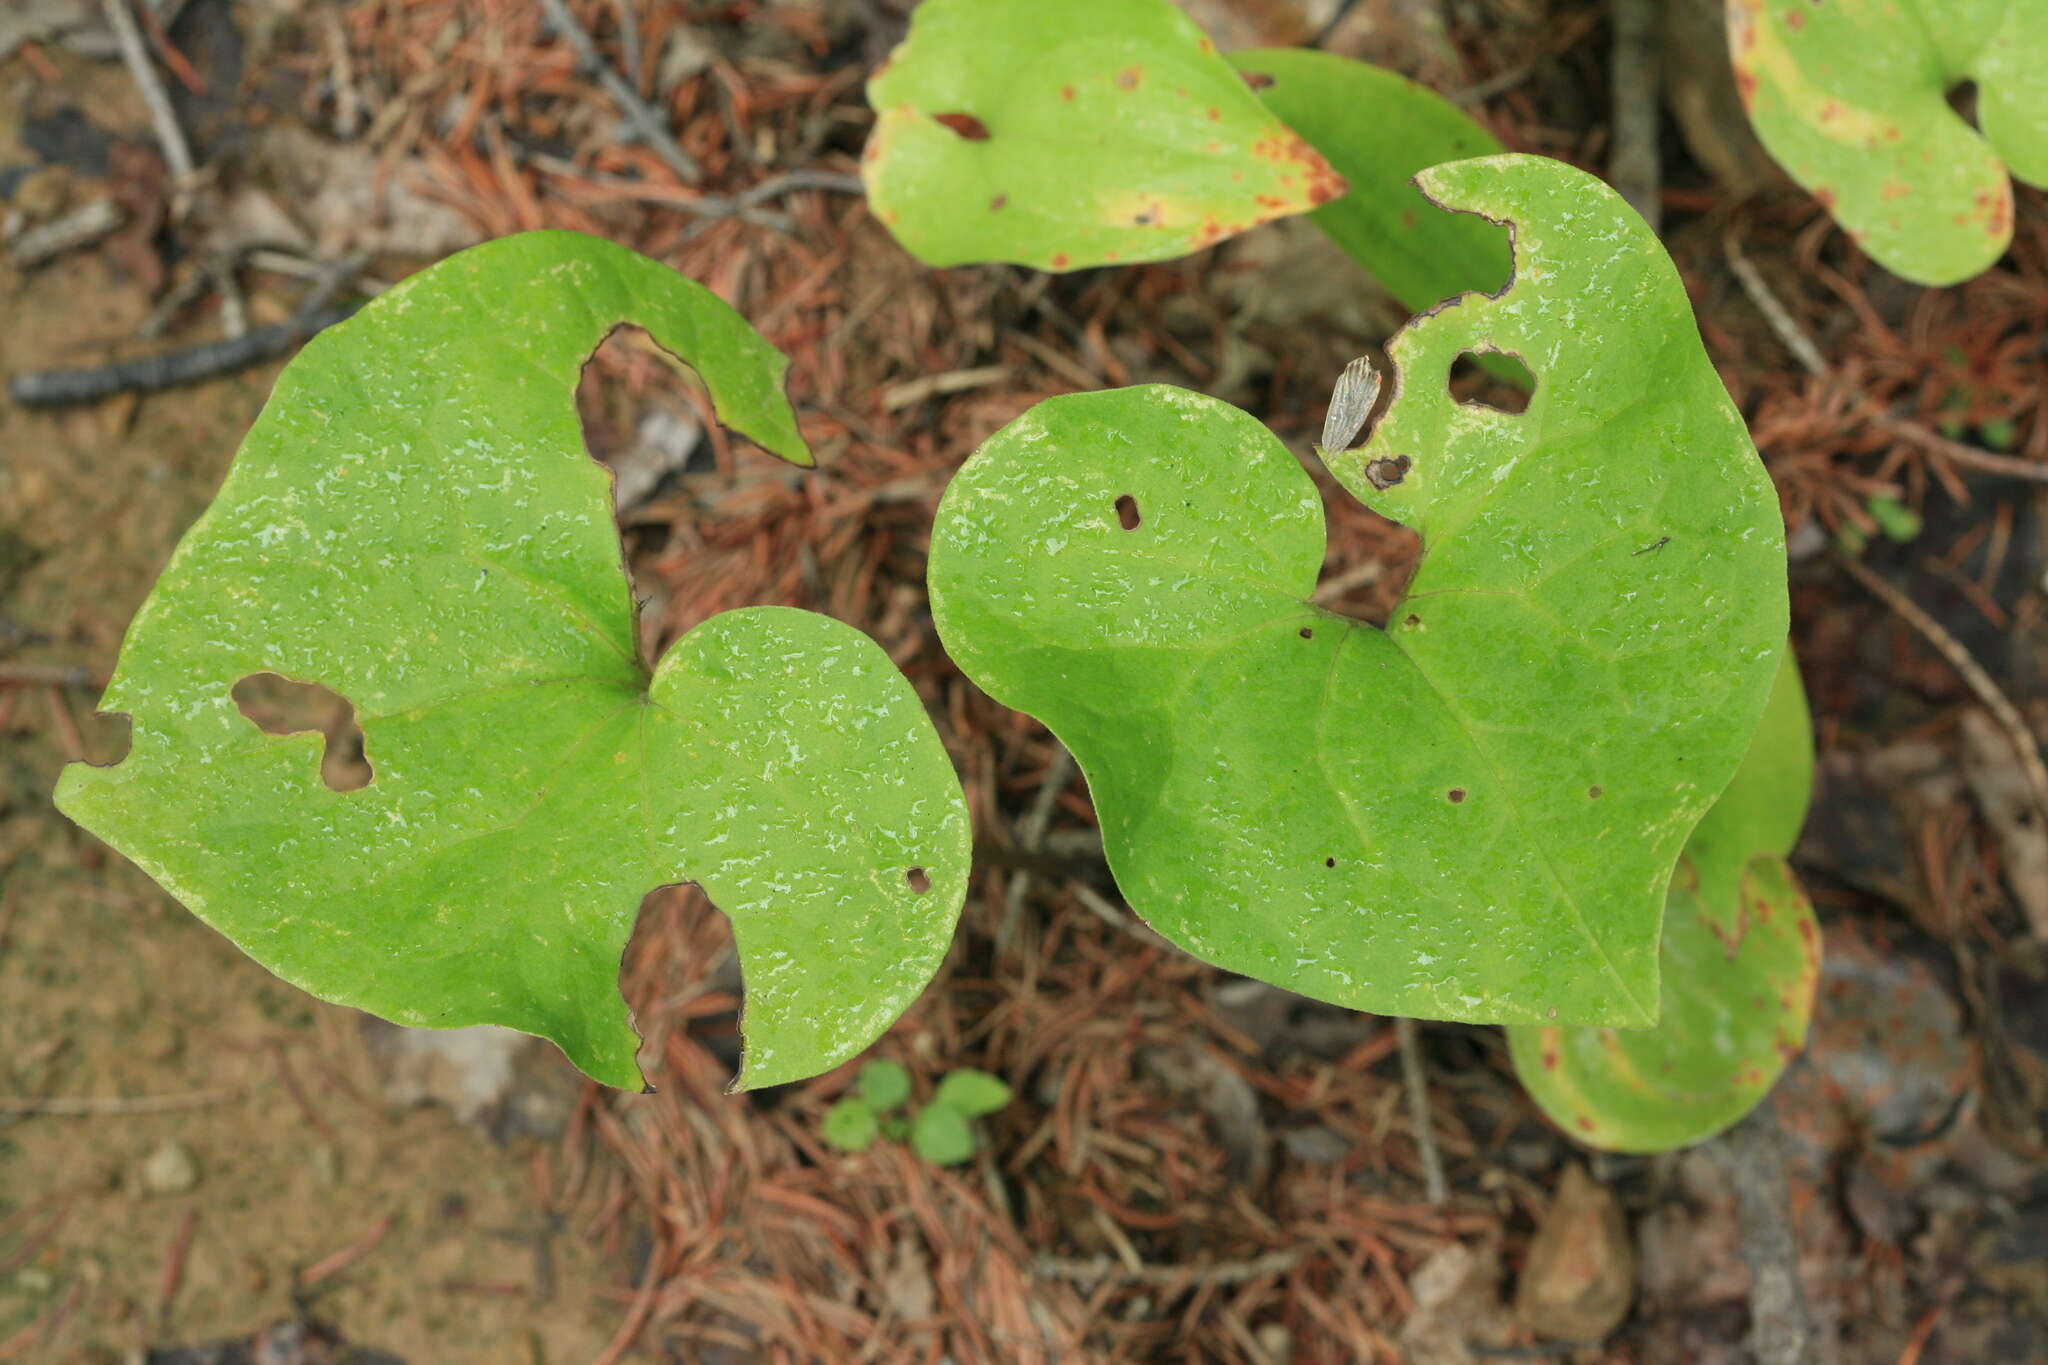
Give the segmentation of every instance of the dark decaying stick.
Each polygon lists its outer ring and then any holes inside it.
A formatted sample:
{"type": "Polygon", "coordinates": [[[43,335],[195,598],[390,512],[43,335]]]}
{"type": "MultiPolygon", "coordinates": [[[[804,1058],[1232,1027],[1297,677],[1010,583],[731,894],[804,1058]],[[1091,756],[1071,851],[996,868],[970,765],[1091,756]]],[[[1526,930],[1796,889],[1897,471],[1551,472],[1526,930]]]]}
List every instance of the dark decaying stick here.
{"type": "Polygon", "coordinates": [[[8,392],[15,403],[25,407],[48,407],[96,401],[127,392],[152,392],[217,376],[282,356],[314,334],[351,316],[360,304],[351,303],[304,310],[287,321],[249,330],[240,336],[205,343],[183,350],[130,359],[96,367],[26,373],[11,378],[8,392]]]}

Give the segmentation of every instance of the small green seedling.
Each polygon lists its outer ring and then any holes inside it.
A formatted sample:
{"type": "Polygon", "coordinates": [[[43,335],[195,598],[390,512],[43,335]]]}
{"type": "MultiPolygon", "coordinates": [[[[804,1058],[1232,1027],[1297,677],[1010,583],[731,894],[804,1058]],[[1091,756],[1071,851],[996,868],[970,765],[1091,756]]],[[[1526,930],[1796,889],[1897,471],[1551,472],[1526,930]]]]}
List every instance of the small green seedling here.
{"type": "Polygon", "coordinates": [[[1758,135],[1772,155],[1825,206],[1870,256],[1907,280],[1943,286],[1975,276],[2004,253],[2013,233],[2013,178],[2048,186],[2048,7],[2039,0],[1914,0],[1910,3],[1819,3],[1809,0],[1727,0],[1728,35],[1737,84],[1758,135]],[[1949,97],[1962,83],[1975,82],[1976,129],[1952,106],[1949,97]]]}
{"type": "Polygon", "coordinates": [[[1919,536],[1923,528],[1923,519],[1919,514],[1894,498],[1883,496],[1873,496],[1866,501],[1866,509],[1881,531],[1888,539],[1900,543],[1910,542],[1919,536]]]}
{"type": "Polygon", "coordinates": [[[70,766],[57,803],[274,972],[312,992],[414,1026],[504,1025],[549,1038],[596,1080],[638,1089],[637,1040],[618,989],[619,962],[643,896],[662,884],[694,880],[731,916],[747,983],[743,1088],[797,1079],[834,1067],[870,1044],[926,984],[947,947],[968,882],[969,820],[951,764],[914,690],[872,640],[826,617],[779,607],[730,611],[703,622],[652,663],[643,657],[606,471],[584,452],[573,397],[583,362],[615,323],[634,322],[699,372],[723,421],[791,462],[811,462],[780,388],[786,361],[710,291],[626,249],[572,233],[541,232],[490,242],[419,273],[311,342],[284,373],[211,507],[185,538],[129,630],[104,706],[133,716],[132,752],[112,767],[70,766]],[[258,673],[322,685],[354,704],[375,778],[355,792],[323,786],[319,735],[269,736],[238,712],[231,689],[258,673]]]}
{"type": "Polygon", "coordinates": [[[1564,1131],[1591,1146],[1622,1152],[1661,1152],[1705,1140],[1734,1123],[1759,1103],[1804,1043],[1819,974],[1820,932],[1810,907],[1786,862],[1810,801],[1813,773],[1810,725],[1795,666],[1788,651],[1765,714],[1737,776],[1691,837],[1669,891],[1662,940],[1662,1017],[1653,1030],[1513,1025],[1507,1030],[1516,1071],[1533,1098],[1564,1131]]]}
{"type": "Polygon", "coordinates": [[[1427,166],[1500,152],[1494,138],[1441,97],[1391,72],[1326,53],[1276,48],[1217,57],[1214,44],[1167,0],[925,0],[914,13],[910,36],[868,86],[878,121],[864,157],[864,173],[875,210],[907,250],[933,266],[998,260],[1059,270],[1180,257],[1267,220],[1303,212],[1409,307],[1419,310],[1465,289],[1498,289],[1510,266],[1506,236],[1498,224],[1441,210],[1410,183],[1427,166]]]}
{"type": "Polygon", "coordinates": [[[822,1132],[827,1142],[843,1151],[865,1152],[879,1137],[902,1141],[906,1136],[920,1156],[936,1165],[956,1165],[970,1159],[976,1149],[973,1120],[1001,1110],[1012,1099],[1009,1087],[998,1078],[975,1069],[955,1070],[943,1079],[932,1099],[912,1115],[896,1113],[907,1105],[911,1088],[909,1074],[899,1063],[881,1059],[864,1065],[857,1080],[857,1094],[839,1100],[826,1112],[822,1132]]]}
{"type": "Polygon", "coordinates": [[[1389,344],[1396,393],[1364,447],[1319,452],[1352,495],[1419,532],[1424,557],[1385,630],[1319,610],[1311,601],[1325,550],[1318,491],[1294,457],[1256,420],[1218,401],[1162,385],[1048,399],[993,436],[944,494],[934,529],[929,582],[935,620],[950,654],[986,692],[1049,725],[1089,778],[1111,868],[1128,901],[1154,928],[1202,959],[1317,998],[1378,1013],[1488,1022],[1654,1025],[1663,903],[1680,850],[1747,752],[1785,645],[1787,610],[1782,525],[1773,488],[1701,344],[1682,282],[1651,231],[1608,187],[1543,157],[1500,156],[1438,166],[1418,178],[1436,204],[1514,224],[1515,277],[1499,296],[1468,295],[1412,323],[1389,344]],[[1450,398],[1445,379],[1462,353],[1518,355],[1538,379],[1528,410],[1516,416],[1450,398]]]}

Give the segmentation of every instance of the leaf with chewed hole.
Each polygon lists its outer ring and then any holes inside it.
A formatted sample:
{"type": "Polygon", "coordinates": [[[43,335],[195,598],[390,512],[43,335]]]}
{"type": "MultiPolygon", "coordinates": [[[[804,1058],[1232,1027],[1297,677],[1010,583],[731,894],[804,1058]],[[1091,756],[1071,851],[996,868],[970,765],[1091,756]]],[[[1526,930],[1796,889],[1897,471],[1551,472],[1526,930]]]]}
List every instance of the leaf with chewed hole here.
{"type": "Polygon", "coordinates": [[[1780,164],[1814,194],[1870,256],[1904,278],[1928,285],[1950,285],[1979,273],[2004,253],[2013,235],[2013,177],[2048,186],[2048,5],[2040,0],[1931,0],[1878,4],[1727,0],[1728,37],[1739,90],[1759,138],[1780,164]],[[1950,104],[1951,94],[1965,82],[1976,82],[1976,128],[1950,104]]]}
{"type": "Polygon", "coordinates": [[[1420,533],[1424,557],[1384,631],[1312,605],[1326,538],[1318,492],[1298,460],[1254,419],[1218,401],[1162,385],[1047,399],[999,432],[960,470],[938,508],[929,571],[934,617],[949,652],[996,699],[1040,718],[1064,741],[1089,779],[1113,875],[1135,911],[1200,958],[1311,996],[1377,1013],[1498,1022],[1654,1023],[1663,898],[1684,841],[1736,770],[1763,708],[1788,626],[1782,525],[1773,488],[1702,347],[1681,280],[1648,227],[1596,178],[1541,157],[1507,156],[1442,165],[1420,178],[1434,201],[1515,225],[1517,277],[1499,298],[1471,294],[1413,323],[1390,343],[1398,391],[1364,447],[1323,457],[1352,493],[1420,533]],[[1454,402],[1445,375],[1466,350],[1517,353],[1538,381],[1524,414],[1454,402]]]}
{"type": "Polygon", "coordinates": [[[1346,186],[1318,153],[1263,106],[1207,37],[1167,0],[924,0],[913,13],[909,36],[867,86],[877,119],[862,160],[872,208],[907,250],[934,267],[999,260],[1054,271],[1179,257],[1269,220],[1306,211],[1343,193],[1346,186]]]}
{"type": "Polygon", "coordinates": [[[1347,193],[1313,210],[1308,219],[1414,312],[1468,290],[1498,290],[1508,277],[1511,260],[1506,234],[1499,226],[1472,215],[1450,213],[1430,201],[1411,181],[1429,166],[1501,152],[1499,141],[1443,97],[1393,72],[1329,53],[1306,49],[1265,49],[1230,54],[1230,60],[1251,81],[1263,103],[1318,150],[1350,187],[1347,193]]]}
{"type": "Polygon", "coordinates": [[[1527,1091],[1564,1131],[1593,1147],[1635,1153],[1666,1151],[1705,1140],[1735,1123],[1759,1103],[1804,1043],[1820,969],[1820,936],[1813,912],[1786,862],[1811,799],[1813,769],[1810,724],[1795,662],[1787,649],[1767,710],[1737,776],[1691,837],[1669,892],[1662,944],[1662,1015],[1656,1028],[1637,1030],[1520,1026],[1507,1029],[1514,1065],[1527,1091]]]}
{"type": "Polygon", "coordinates": [[[659,885],[694,880],[731,916],[747,984],[743,1086],[794,1080],[833,1067],[869,1044],[924,986],[946,950],[967,883],[969,826],[957,779],[915,692],[872,640],[826,617],[784,608],[739,609],[705,620],[649,667],[642,657],[606,470],[584,452],[573,396],[583,362],[616,322],[635,323],[699,372],[722,420],[788,460],[810,463],[780,385],[786,360],[705,288],[625,249],[572,233],[544,231],[484,244],[419,273],[311,342],[283,374],[209,510],[188,534],[130,628],[104,707],[133,715],[133,750],[118,766],[67,768],[58,803],[259,961],[312,993],[415,1026],[500,1024],[550,1038],[585,1072],[613,1086],[638,1086],[637,1041],[617,985],[621,956],[644,894],[659,885]],[[355,708],[373,776],[359,791],[334,791],[321,779],[319,733],[268,734],[237,707],[237,685],[260,673],[320,686],[355,708]]]}

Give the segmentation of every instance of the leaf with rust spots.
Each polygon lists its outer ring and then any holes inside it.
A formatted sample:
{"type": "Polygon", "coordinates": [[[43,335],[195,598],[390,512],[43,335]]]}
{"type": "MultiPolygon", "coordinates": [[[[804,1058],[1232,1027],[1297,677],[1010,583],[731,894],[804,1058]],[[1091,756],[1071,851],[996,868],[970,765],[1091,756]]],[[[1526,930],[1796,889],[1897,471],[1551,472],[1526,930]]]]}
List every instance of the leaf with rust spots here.
{"type": "Polygon", "coordinates": [[[1980,272],[2005,252],[2014,230],[2012,176],[2035,186],[2048,184],[2048,7],[2039,0],[1916,0],[1911,4],[1829,3],[1727,0],[1728,37],[1739,88],[1761,142],[1875,260],[1907,279],[1934,286],[1956,283],[1980,272]],[[1974,129],[1948,102],[1953,87],[1974,80],[1978,126],[1974,129]]]}
{"type": "Polygon", "coordinates": [[[1812,910],[1784,859],[1796,840],[1811,796],[1813,767],[1810,724],[1795,665],[1787,649],[1765,714],[1737,776],[1691,837],[1668,897],[1662,943],[1662,1016],[1655,1028],[1640,1030],[1516,1026],[1508,1029],[1512,1057],[1523,1084],[1555,1123],[1590,1146],[1625,1152],[1664,1151],[1705,1140],[1739,1120],[1761,1101],[1804,1042],[1818,981],[1817,932],[1812,910]]]}
{"type": "Polygon", "coordinates": [[[935,620],[951,656],[985,691],[1047,723],[1086,771],[1116,882],[1139,915],[1199,958],[1320,999],[1376,1013],[1497,1022],[1654,1023],[1664,895],[1685,840],[1734,774],[1762,712],[1788,627],[1782,525],[1774,490],[1701,344],[1682,282],[1653,234],[1614,192],[1586,173],[1544,158],[1505,155],[1432,168],[1421,183],[1438,204],[1515,225],[1518,278],[1499,298],[1472,293],[1414,322],[1389,344],[1396,392],[1366,444],[1322,457],[1351,494],[1418,531],[1425,551],[1409,593],[1384,631],[1312,605],[1326,541],[1322,502],[1302,464],[1255,419],[1213,399],[1158,385],[1044,401],[994,436],[957,474],[937,511],[928,576],[935,620]],[[1522,356],[1538,380],[1526,412],[1514,415],[1454,401],[1445,380],[1462,353],[1490,348],[1522,356]]]}
{"type": "Polygon", "coordinates": [[[186,536],[130,628],[103,705],[133,716],[132,752],[114,767],[69,766],[56,802],[260,962],[307,991],[412,1026],[502,1025],[547,1037],[591,1077],[638,1089],[637,1040],[618,988],[620,958],[646,892],[692,880],[731,916],[747,986],[743,1085],[797,1081],[864,1049],[922,989],[947,949],[969,875],[968,816],[950,762],[914,690],[871,639],[827,617],[781,607],[733,610],[701,622],[656,661],[643,660],[607,473],[583,448],[573,396],[584,361],[616,323],[636,323],[699,372],[720,418],[787,460],[811,463],[780,385],[787,361],[703,286],[624,248],[571,232],[534,232],[490,242],[418,273],[309,343],[285,371],[206,513],[186,536]],[[236,707],[236,683],[262,672],[327,687],[356,707],[374,777],[357,791],[322,783],[319,734],[268,735],[236,707]]]}
{"type": "Polygon", "coordinates": [[[914,11],[909,36],[867,86],[878,119],[861,163],[872,205],[905,249],[933,266],[1001,260],[1055,271],[1180,257],[1265,221],[1307,211],[1344,195],[1346,184],[1319,153],[1265,107],[1199,29],[1167,0],[927,0],[914,11]]]}

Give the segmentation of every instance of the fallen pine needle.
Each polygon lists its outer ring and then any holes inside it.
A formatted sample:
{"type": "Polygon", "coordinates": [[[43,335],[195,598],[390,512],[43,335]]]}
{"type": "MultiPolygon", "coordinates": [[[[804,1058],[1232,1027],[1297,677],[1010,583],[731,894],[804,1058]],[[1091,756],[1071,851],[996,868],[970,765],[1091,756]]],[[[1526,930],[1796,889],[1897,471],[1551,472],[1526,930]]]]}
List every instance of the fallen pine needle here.
{"type": "Polygon", "coordinates": [[[354,1241],[306,1270],[300,1278],[298,1287],[303,1292],[330,1278],[375,1248],[388,1233],[393,1224],[392,1215],[385,1215],[354,1241]]]}
{"type": "Polygon", "coordinates": [[[242,1092],[236,1088],[156,1096],[61,1097],[27,1098],[0,1097],[0,1114],[44,1116],[97,1116],[154,1114],[209,1106],[239,1098],[242,1092]]]}

